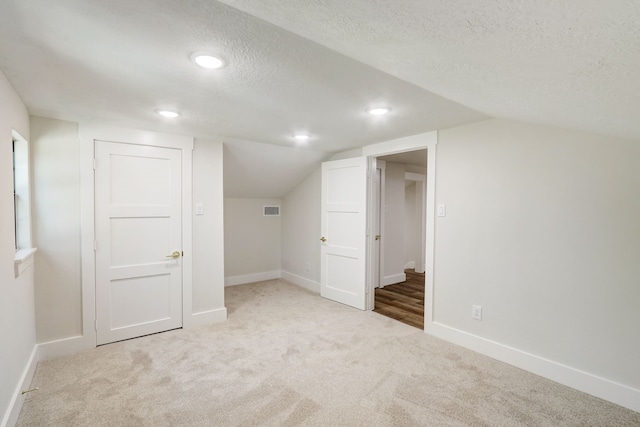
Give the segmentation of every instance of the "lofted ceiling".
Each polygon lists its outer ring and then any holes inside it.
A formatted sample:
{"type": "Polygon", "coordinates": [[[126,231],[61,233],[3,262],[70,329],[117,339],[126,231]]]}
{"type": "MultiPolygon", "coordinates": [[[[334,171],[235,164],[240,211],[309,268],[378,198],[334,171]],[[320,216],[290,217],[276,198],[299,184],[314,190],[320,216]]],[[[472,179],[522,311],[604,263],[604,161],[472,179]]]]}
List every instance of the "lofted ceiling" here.
{"type": "Polygon", "coordinates": [[[225,3],[413,84],[490,116],[512,119],[640,140],[640,72],[640,2],[633,0],[482,0],[392,0],[277,0],[266,2],[251,0],[220,0],[225,3]]]}
{"type": "Polygon", "coordinates": [[[362,0],[275,0],[271,2],[243,0],[62,0],[0,0],[0,67],[28,107],[31,114],[74,121],[100,120],[117,125],[205,137],[225,137],[225,195],[236,197],[281,197],[331,153],[387,140],[476,121],[493,116],[640,139],[640,79],[640,7],[636,1],[614,0],[533,1],[511,0],[468,1],[362,0]],[[219,70],[201,69],[190,60],[191,53],[203,50],[220,55],[227,65],[219,70]],[[384,117],[371,117],[364,110],[375,105],[389,105],[393,110],[384,117]],[[174,120],[157,116],[156,109],[176,109],[182,114],[174,120]],[[298,131],[311,135],[309,141],[299,148],[291,136],[298,131]]]}

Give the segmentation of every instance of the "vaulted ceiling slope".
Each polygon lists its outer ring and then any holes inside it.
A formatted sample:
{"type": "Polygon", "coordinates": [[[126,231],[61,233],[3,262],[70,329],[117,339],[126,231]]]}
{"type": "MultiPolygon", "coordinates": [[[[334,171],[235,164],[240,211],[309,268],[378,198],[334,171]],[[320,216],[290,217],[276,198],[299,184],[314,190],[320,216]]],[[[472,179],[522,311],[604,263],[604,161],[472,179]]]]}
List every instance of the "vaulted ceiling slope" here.
{"type": "Polygon", "coordinates": [[[512,0],[421,0],[277,0],[266,2],[247,0],[220,0],[225,3],[425,89],[488,115],[636,139],[640,139],[640,2],[628,0],[538,0],[534,1],[512,0]]]}
{"type": "Polygon", "coordinates": [[[640,4],[629,0],[536,0],[444,0],[270,0],[188,0],[0,0],[0,67],[34,115],[77,121],[98,119],[118,125],[198,136],[223,136],[228,143],[225,152],[234,169],[225,172],[225,192],[234,197],[282,197],[295,180],[307,174],[330,153],[401,137],[462,124],[494,116],[640,139],[640,25],[640,4]],[[205,50],[222,56],[227,66],[217,70],[201,69],[190,60],[191,53],[205,50]],[[259,163],[281,165],[270,169],[267,179],[257,172],[253,182],[243,171],[259,163]],[[392,113],[376,118],[365,113],[367,107],[388,104],[392,113]],[[300,150],[291,136],[298,131],[311,135],[308,143],[300,150]],[[182,116],[170,121],[157,115],[156,109],[178,110],[182,116]],[[286,146],[289,151],[263,149],[263,143],[286,146]]]}
{"type": "Polygon", "coordinates": [[[292,146],[295,131],[310,134],[308,149],[332,152],[482,119],[484,115],[243,12],[212,0],[64,0],[3,0],[0,16],[0,66],[33,114],[75,120],[98,118],[120,124],[198,135],[219,135],[236,139],[292,146]],[[200,68],[190,60],[191,53],[205,50],[221,55],[228,65],[214,71],[200,68]],[[364,111],[375,104],[391,105],[392,113],[376,120],[364,111]],[[154,112],[159,108],[178,110],[182,115],[169,123],[154,112]]]}

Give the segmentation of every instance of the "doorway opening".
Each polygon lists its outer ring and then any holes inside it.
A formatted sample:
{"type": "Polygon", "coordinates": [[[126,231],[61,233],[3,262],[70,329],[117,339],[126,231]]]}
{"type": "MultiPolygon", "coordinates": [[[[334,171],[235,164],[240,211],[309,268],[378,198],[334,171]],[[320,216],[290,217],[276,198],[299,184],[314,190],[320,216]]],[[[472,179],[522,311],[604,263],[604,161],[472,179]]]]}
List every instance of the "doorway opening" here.
{"type": "Polygon", "coordinates": [[[373,311],[418,328],[424,329],[426,245],[426,201],[427,149],[422,149],[395,154],[379,156],[374,159],[375,172],[372,193],[372,226],[375,237],[372,260],[373,311]]]}

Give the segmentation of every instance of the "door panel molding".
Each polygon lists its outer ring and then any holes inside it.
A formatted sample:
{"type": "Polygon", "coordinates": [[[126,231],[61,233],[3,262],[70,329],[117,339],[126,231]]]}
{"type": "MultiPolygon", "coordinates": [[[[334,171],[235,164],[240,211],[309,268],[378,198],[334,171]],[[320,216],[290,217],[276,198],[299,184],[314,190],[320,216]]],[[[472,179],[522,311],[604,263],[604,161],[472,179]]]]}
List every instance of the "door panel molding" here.
{"type": "Polygon", "coordinates": [[[321,254],[321,296],[362,310],[366,310],[367,277],[366,270],[367,238],[367,182],[368,160],[364,157],[358,157],[322,163],[321,218],[321,254]]]}
{"type": "MultiPolygon", "coordinates": [[[[179,149],[182,153],[182,249],[185,255],[182,259],[183,266],[182,281],[183,285],[182,302],[183,327],[186,328],[194,325],[197,321],[192,309],[192,272],[193,268],[192,253],[192,218],[191,214],[192,198],[192,166],[194,139],[187,136],[115,127],[96,123],[80,124],[79,129],[81,184],[81,253],[82,275],[82,330],[79,336],[63,340],[69,349],[69,353],[83,349],[95,347],[97,342],[95,298],[96,272],[94,247],[95,225],[95,213],[94,202],[95,198],[94,177],[94,141],[98,140],[138,145],[179,149]]],[[[67,353],[61,349],[55,355],[67,353]]]]}

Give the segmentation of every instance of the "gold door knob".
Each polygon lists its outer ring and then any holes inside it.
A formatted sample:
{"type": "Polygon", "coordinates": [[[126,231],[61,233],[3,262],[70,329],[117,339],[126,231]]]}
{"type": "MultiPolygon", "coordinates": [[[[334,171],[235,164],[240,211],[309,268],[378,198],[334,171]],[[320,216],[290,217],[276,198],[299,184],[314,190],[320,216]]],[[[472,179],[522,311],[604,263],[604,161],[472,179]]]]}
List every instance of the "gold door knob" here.
{"type": "Polygon", "coordinates": [[[375,238],[376,242],[378,239],[379,241],[381,236],[380,235],[376,235],[375,238]]]}
{"type": "Polygon", "coordinates": [[[324,243],[324,242],[328,241],[327,240],[323,235],[320,240],[324,243]]]}
{"type": "Polygon", "coordinates": [[[179,251],[175,251],[170,255],[166,256],[166,258],[178,258],[180,257],[180,253],[179,251]]]}

